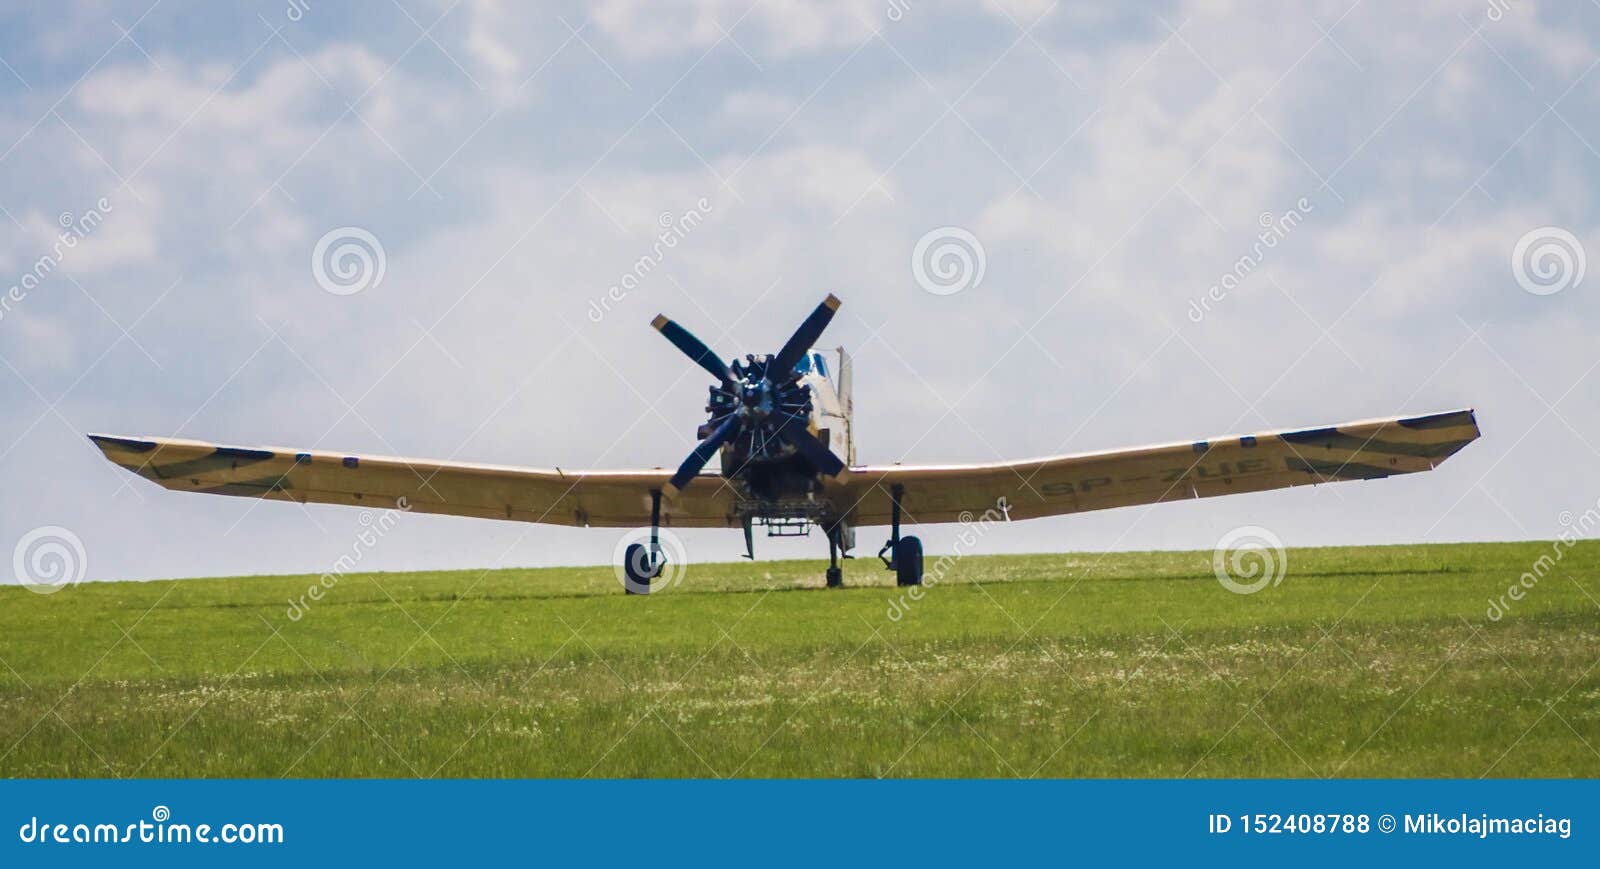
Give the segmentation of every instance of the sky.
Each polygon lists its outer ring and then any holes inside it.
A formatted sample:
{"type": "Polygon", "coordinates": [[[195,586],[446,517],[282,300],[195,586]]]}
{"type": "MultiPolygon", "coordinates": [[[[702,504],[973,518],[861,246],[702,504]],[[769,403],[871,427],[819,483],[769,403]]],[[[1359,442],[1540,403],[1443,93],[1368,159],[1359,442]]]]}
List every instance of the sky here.
{"type": "MultiPolygon", "coordinates": [[[[706,378],[648,326],[665,311],[727,356],[773,351],[828,291],[845,301],[823,342],[854,353],[858,457],[863,463],[993,461],[1473,407],[1484,437],[1432,473],[1007,524],[983,536],[985,553],[1208,548],[1239,526],[1264,526],[1289,546],[1554,538],[1600,497],[1600,313],[1586,252],[1600,252],[1600,4],[1486,0],[1406,3],[948,3],[931,0],[606,0],[572,3],[279,0],[225,4],[138,1],[8,4],[0,18],[0,303],[0,561],[14,582],[25,543],[70,538],[76,570],[89,580],[324,572],[362,529],[355,510],[168,493],[108,464],[82,435],[95,432],[561,468],[673,466],[693,447],[706,378]]],[[[599,564],[612,558],[618,532],[410,515],[362,558],[362,570],[599,564]]],[[[743,548],[737,531],[681,532],[692,561],[733,560],[743,548]]],[[[823,557],[825,543],[757,540],[763,558],[823,557]]],[[[959,527],[918,528],[931,554],[949,551],[959,527]]],[[[858,555],[876,551],[878,529],[864,529],[858,555]]]]}

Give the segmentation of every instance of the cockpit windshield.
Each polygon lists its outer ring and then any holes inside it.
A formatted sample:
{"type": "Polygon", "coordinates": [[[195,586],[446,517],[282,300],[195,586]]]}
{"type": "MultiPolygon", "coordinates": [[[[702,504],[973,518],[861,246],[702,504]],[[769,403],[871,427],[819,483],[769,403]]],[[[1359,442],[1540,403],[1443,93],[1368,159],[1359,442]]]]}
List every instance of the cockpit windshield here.
{"type": "Polygon", "coordinates": [[[829,377],[828,368],[821,353],[813,351],[804,355],[796,365],[796,371],[801,374],[816,373],[824,377],[829,377]]]}

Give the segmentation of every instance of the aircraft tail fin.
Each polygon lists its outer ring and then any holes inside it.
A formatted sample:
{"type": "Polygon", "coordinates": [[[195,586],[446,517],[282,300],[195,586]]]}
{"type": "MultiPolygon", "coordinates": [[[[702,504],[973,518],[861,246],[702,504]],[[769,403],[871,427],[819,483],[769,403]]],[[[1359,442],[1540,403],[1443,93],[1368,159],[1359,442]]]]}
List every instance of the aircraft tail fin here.
{"type": "Polygon", "coordinates": [[[846,449],[845,461],[848,467],[856,464],[853,418],[853,359],[842,346],[836,349],[838,357],[838,378],[836,386],[841,407],[844,417],[846,439],[845,443],[846,449]]]}

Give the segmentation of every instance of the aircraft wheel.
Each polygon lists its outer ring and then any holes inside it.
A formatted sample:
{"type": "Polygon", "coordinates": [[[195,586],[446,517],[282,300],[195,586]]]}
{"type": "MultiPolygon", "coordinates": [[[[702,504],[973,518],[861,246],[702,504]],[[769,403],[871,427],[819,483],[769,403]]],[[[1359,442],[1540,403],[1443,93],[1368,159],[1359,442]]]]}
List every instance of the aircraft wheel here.
{"type": "Polygon", "coordinates": [[[830,567],[826,572],[826,584],[828,588],[838,588],[842,587],[842,569],[835,567],[830,567]]]}
{"type": "Polygon", "coordinates": [[[923,548],[920,539],[914,536],[907,536],[900,539],[893,554],[898,586],[920,586],[923,582],[923,548]]]}
{"type": "Polygon", "coordinates": [[[627,594],[650,594],[650,582],[659,572],[659,566],[650,564],[649,548],[639,543],[633,543],[626,548],[624,556],[625,590],[627,594]]]}

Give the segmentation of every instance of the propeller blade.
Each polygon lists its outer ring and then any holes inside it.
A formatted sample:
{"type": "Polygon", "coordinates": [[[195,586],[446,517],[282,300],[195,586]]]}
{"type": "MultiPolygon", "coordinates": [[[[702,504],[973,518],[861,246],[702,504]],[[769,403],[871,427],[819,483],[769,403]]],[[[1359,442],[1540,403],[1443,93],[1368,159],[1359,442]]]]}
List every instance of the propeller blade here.
{"type": "Polygon", "coordinates": [[[776,382],[788,377],[805,352],[814,346],[842,303],[836,296],[830,294],[803,322],[768,366],[768,377],[776,382]]]}
{"type": "Polygon", "coordinates": [[[663,315],[658,315],[652,322],[652,326],[697,364],[725,384],[735,381],[733,375],[724,362],[703,342],[681,326],[663,315]]]}
{"type": "Polygon", "coordinates": [[[698,445],[684,461],[669,482],[669,488],[675,493],[683,490],[699,473],[725,442],[737,434],[742,423],[737,416],[730,416],[705,440],[698,445]]]}
{"type": "Polygon", "coordinates": [[[838,476],[845,468],[844,463],[823,443],[809,432],[805,424],[797,417],[791,417],[779,430],[779,435],[787,442],[794,446],[826,476],[838,476]]]}

